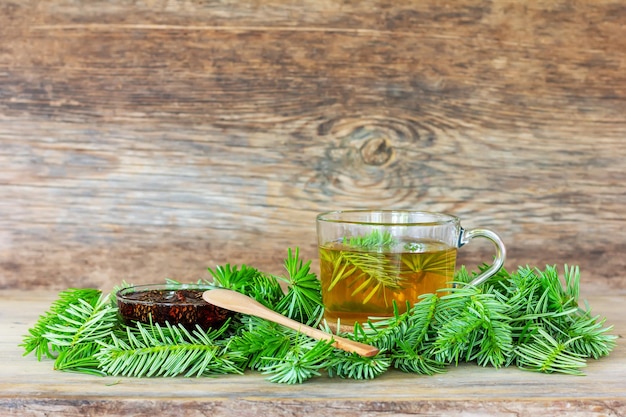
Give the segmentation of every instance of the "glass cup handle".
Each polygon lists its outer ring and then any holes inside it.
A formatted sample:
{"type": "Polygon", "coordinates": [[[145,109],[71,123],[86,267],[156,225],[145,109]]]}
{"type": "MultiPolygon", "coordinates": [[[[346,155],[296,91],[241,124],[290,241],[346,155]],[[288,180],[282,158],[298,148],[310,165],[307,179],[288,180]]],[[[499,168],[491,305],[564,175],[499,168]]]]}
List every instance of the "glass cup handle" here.
{"type": "Polygon", "coordinates": [[[494,262],[491,266],[476,277],[470,282],[470,285],[476,286],[481,284],[492,276],[503,266],[506,255],[506,249],[500,237],[493,231],[486,229],[474,229],[466,230],[462,228],[459,238],[459,242],[458,246],[459,248],[466,244],[474,238],[479,237],[487,238],[489,240],[493,243],[496,249],[496,254],[494,262]]]}

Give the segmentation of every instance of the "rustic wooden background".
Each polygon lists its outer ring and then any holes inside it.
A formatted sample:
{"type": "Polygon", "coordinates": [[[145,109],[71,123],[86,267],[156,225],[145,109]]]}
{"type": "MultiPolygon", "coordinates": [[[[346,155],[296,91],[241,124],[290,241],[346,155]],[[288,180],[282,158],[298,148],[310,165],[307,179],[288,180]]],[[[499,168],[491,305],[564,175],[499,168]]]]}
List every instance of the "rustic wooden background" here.
{"type": "MultiPolygon", "coordinates": [[[[446,211],[463,217],[465,227],[489,227],[500,233],[508,247],[507,265],[580,264],[587,291],[626,290],[626,5],[622,0],[458,1],[205,0],[106,0],[74,1],[0,0],[0,288],[91,286],[107,288],[124,280],[135,283],[161,282],[166,276],[188,281],[207,276],[206,268],[225,263],[245,263],[279,274],[288,247],[298,247],[317,269],[314,218],[322,210],[370,207],[446,211]]],[[[490,245],[475,243],[462,252],[461,262],[471,266],[490,259],[490,245]]]]}

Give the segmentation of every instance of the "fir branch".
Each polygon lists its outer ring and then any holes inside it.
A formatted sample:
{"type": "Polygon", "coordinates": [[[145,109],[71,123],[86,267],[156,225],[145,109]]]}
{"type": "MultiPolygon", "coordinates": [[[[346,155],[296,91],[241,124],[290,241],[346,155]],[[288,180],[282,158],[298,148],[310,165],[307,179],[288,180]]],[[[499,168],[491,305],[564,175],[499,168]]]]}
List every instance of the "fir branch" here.
{"type": "Polygon", "coordinates": [[[362,281],[352,292],[352,296],[358,293],[367,291],[362,303],[366,303],[376,295],[384,294],[384,289],[396,290],[400,288],[400,268],[389,261],[383,251],[392,247],[398,243],[390,232],[375,229],[365,236],[358,236],[344,237],[340,250],[334,250],[330,248],[320,251],[321,257],[333,266],[330,283],[328,288],[329,292],[341,281],[351,277],[352,282],[362,281]],[[358,271],[358,275],[353,275],[358,271]]]}
{"type": "Polygon", "coordinates": [[[425,294],[421,300],[406,312],[401,315],[394,301],[394,317],[375,321],[370,321],[364,331],[368,336],[364,341],[380,348],[382,352],[387,352],[393,366],[404,372],[410,372],[427,375],[443,372],[446,364],[436,359],[432,352],[432,343],[428,337],[433,335],[431,328],[433,324],[436,308],[439,298],[436,294],[425,294]]]}
{"type": "MultiPolygon", "coordinates": [[[[364,252],[357,252],[341,251],[339,256],[335,261],[333,274],[328,290],[330,290],[339,282],[349,278],[352,282],[348,285],[353,285],[360,280],[363,281],[352,290],[351,297],[361,292],[366,292],[365,296],[362,301],[364,305],[375,296],[385,296],[385,289],[393,291],[401,289],[401,281],[400,268],[389,260],[384,253],[364,252]],[[358,275],[354,273],[358,271],[358,275]]],[[[384,302],[388,303],[386,297],[384,302]]]]}
{"type": "Polygon", "coordinates": [[[221,344],[215,342],[213,336],[198,327],[191,333],[182,326],[175,327],[170,325],[163,327],[158,324],[147,326],[138,323],[136,328],[128,326],[125,333],[113,334],[111,342],[101,342],[102,348],[95,356],[100,362],[101,369],[109,375],[118,375],[138,377],[151,377],[156,376],[171,377],[181,375],[185,377],[207,375],[237,373],[242,373],[242,369],[238,364],[243,360],[229,351],[221,344]]]}
{"type": "Polygon", "coordinates": [[[471,357],[471,351],[477,344],[477,331],[483,323],[479,318],[470,314],[466,314],[441,325],[437,333],[437,338],[433,346],[433,351],[436,359],[440,362],[453,363],[457,365],[462,360],[471,357]]]}
{"type": "Polygon", "coordinates": [[[373,379],[387,371],[391,365],[391,359],[385,355],[377,355],[373,357],[362,357],[355,353],[337,352],[330,362],[327,368],[328,373],[330,377],[337,376],[343,378],[348,378],[362,380],[369,379],[373,379]]]}
{"type": "Polygon", "coordinates": [[[425,375],[431,375],[444,372],[446,363],[439,361],[432,357],[430,357],[423,353],[418,352],[410,343],[400,340],[397,344],[397,348],[391,356],[393,365],[395,368],[408,373],[415,373],[425,375]]]}
{"type": "Polygon", "coordinates": [[[284,296],[282,289],[279,282],[275,277],[263,273],[257,269],[243,264],[239,267],[227,264],[223,266],[217,266],[214,270],[210,268],[208,269],[213,278],[213,282],[209,284],[229,289],[240,292],[255,299],[261,303],[271,308],[284,296]]]}
{"type": "Polygon", "coordinates": [[[129,283],[124,280],[120,284],[116,285],[113,287],[109,296],[109,300],[111,304],[111,306],[117,308],[117,293],[122,290],[133,286],[134,285],[129,283]]]}
{"type": "Polygon", "coordinates": [[[41,315],[33,327],[28,330],[29,334],[23,337],[23,341],[19,346],[25,349],[24,356],[34,351],[36,356],[39,361],[44,357],[54,359],[58,353],[58,347],[50,345],[50,340],[43,335],[48,332],[48,327],[62,322],[58,315],[63,313],[72,305],[78,303],[78,300],[83,300],[91,305],[95,305],[101,297],[101,291],[94,289],[84,289],[70,288],[59,293],[57,299],[51,305],[48,311],[41,315]]]}
{"type": "Polygon", "coordinates": [[[375,228],[372,232],[364,236],[358,236],[344,237],[343,244],[353,248],[361,249],[374,249],[381,250],[390,248],[398,242],[389,231],[381,231],[375,228]]]}
{"type": "Polygon", "coordinates": [[[506,308],[505,306],[493,298],[485,297],[480,299],[474,298],[472,310],[476,311],[480,311],[484,318],[481,330],[481,340],[477,348],[470,358],[470,360],[476,359],[477,363],[482,366],[490,365],[496,368],[505,365],[513,352],[513,345],[512,330],[508,318],[502,313],[506,308]]]}
{"type": "MultiPolygon", "coordinates": [[[[354,332],[341,335],[380,347],[381,351],[375,358],[365,358],[339,351],[328,344],[315,341],[294,331],[255,317],[237,315],[218,330],[204,331],[149,324],[132,327],[119,324],[114,303],[102,297],[101,291],[70,289],[59,294],[59,298],[31,329],[21,345],[27,353],[35,352],[39,360],[43,357],[55,359],[54,369],[84,373],[135,376],[193,376],[240,373],[249,368],[265,373],[270,381],[281,383],[301,383],[326,371],[331,376],[359,379],[372,379],[393,367],[405,372],[431,374],[444,371],[446,366],[464,361],[476,361],[479,365],[499,367],[514,364],[521,368],[546,373],[554,372],[581,374],[587,358],[598,358],[608,355],[615,346],[616,339],[602,317],[592,316],[589,307],[579,308],[580,271],[566,265],[563,278],[555,267],[538,268],[522,267],[512,274],[503,269],[479,288],[467,285],[475,275],[463,268],[456,274],[454,286],[437,295],[425,295],[403,314],[394,306],[394,317],[372,320],[364,325],[354,325],[354,332]]],[[[258,300],[269,307],[304,322],[318,324],[321,308],[321,295],[317,278],[310,271],[310,263],[301,262],[298,249],[289,252],[285,262],[288,290],[284,294],[278,278],[244,265],[239,268],[226,265],[212,271],[215,285],[237,290],[258,300]]],[[[336,266],[344,276],[357,267],[338,258],[336,266]]],[[[374,297],[382,283],[371,277],[368,296],[374,297]]]]}
{"type": "Polygon", "coordinates": [[[567,337],[571,339],[571,349],[574,353],[598,359],[609,354],[616,345],[617,336],[613,335],[607,333],[613,330],[613,326],[604,327],[606,319],[599,316],[592,317],[589,310],[573,318],[571,323],[567,329],[567,337]]]}
{"type": "Polygon", "coordinates": [[[230,339],[228,346],[229,351],[246,358],[245,366],[251,369],[262,369],[267,365],[266,358],[271,357],[284,357],[290,349],[294,338],[295,332],[287,328],[260,318],[252,316],[244,316],[242,319],[243,325],[240,329],[238,334],[230,339]]]}
{"type": "Polygon", "coordinates": [[[433,326],[435,318],[435,314],[439,305],[440,298],[435,294],[423,294],[419,302],[413,306],[409,313],[408,321],[410,326],[410,331],[405,334],[404,340],[415,350],[428,342],[434,340],[433,326]]]}
{"type": "Polygon", "coordinates": [[[506,307],[492,294],[485,294],[473,286],[450,288],[450,294],[442,297],[440,305],[436,315],[437,329],[437,337],[433,345],[433,351],[438,361],[458,363],[461,359],[465,361],[477,360],[480,365],[490,365],[497,367],[504,365],[513,350],[511,327],[508,322],[508,317],[504,314],[506,307]]]}
{"type": "Polygon", "coordinates": [[[393,316],[388,318],[376,319],[370,319],[365,327],[357,324],[355,333],[362,333],[365,337],[364,342],[371,344],[385,351],[391,351],[397,347],[398,342],[405,339],[409,329],[409,312],[404,313],[400,313],[397,305],[394,300],[393,305],[393,316]]]}
{"type": "Polygon", "coordinates": [[[544,330],[540,328],[537,334],[533,335],[533,342],[528,344],[518,346],[516,349],[518,367],[522,369],[546,373],[558,372],[575,375],[584,375],[580,369],[586,366],[586,362],[583,356],[567,350],[569,344],[573,343],[574,339],[564,343],[560,343],[544,330]]]}
{"type": "MultiPolygon", "coordinates": [[[[444,252],[439,251],[435,252],[423,252],[421,256],[402,256],[402,264],[410,271],[416,273],[421,273],[422,277],[427,272],[434,272],[443,275],[447,274],[450,269],[450,258],[449,254],[452,249],[449,249],[444,252]]],[[[418,243],[414,245],[420,245],[418,243]]]]}
{"type": "Polygon", "coordinates": [[[520,268],[515,274],[511,274],[503,285],[502,292],[498,292],[499,297],[508,307],[508,315],[514,320],[524,316],[529,317],[534,314],[553,314],[548,310],[544,309],[537,311],[537,307],[542,291],[542,284],[535,270],[527,268],[520,268]]]}
{"type": "Polygon", "coordinates": [[[95,355],[100,351],[101,345],[96,342],[89,342],[77,344],[60,352],[54,363],[54,369],[64,371],[90,374],[100,376],[106,375],[106,373],[99,369],[100,363],[95,355]]]}
{"type": "MultiPolygon", "coordinates": [[[[363,281],[359,286],[352,291],[353,296],[359,292],[367,290],[369,291],[363,301],[365,303],[378,293],[382,293],[385,288],[395,290],[400,289],[400,270],[389,261],[383,253],[341,251],[331,254],[322,253],[333,266],[332,277],[328,289],[330,292],[339,282],[349,278],[354,282],[362,279],[363,281]],[[355,275],[358,270],[360,272],[355,275]]],[[[325,252],[335,252],[333,251],[322,251],[325,252]]]]}
{"type": "Polygon", "coordinates": [[[286,270],[289,278],[284,280],[288,283],[288,290],[286,295],[280,299],[276,306],[275,311],[287,316],[302,323],[314,325],[318,323],[321,318],[323,310],[323,305],[321,295],[321,285],[315,274],[310,272],[310,267],[311,261],[304,263],[299,257],[299,250],[297,247],[294,253],[290,248],[288,251],[288,256],[284,264],[286,270]]]}
{"type": "Polygon", "coordinates": [[[268,380],[272,382],[291,384],[301,383],[315,376],[320,376],[320,370],[327,365],[326,361],[335,350],[329,342],[315,341],[301,334],[298,334],[292,346],[285,354],[275,357],[264,357],[264,364],[261,369],[264,374],[270,374],[268,380]]]}
{"type": "Polygon", "coordinates": [[[527,267],[525,272],[523,268],[521,272],[527,276],[533,276],[537,279],[541,286],[542,291],[537,306],[539,310],[556,312],[563,311],[578,306],[579,286],[580,275],[577,266],[572,271],[565,264],[565,273],[562,282],[557,268],[554,266],[548,266],[542,271],[536,269],[532,275],[527,272],[531,268],[527,267]]]}
{"type": "MultiPolygon", "coordinates": [[[[576,355],[578,363],[583,364],[585,357],[597,358],[608,355],[615,346],[615,336],[608,334],[612,327],[604,327],[605,319],[598,317],[591,317],[590,313],[578,307],[580,278],[579,267],[570,268],[566,265],[563,279],[559,277],[557,268],[549,265],[544,271],[529,267],[519,268],[518,273],[511,276],[511,297],[506,299],[516,344],[524,351],[523,346],[533,346],[537,353],[537,339],[543,332],[557,343],[567,345],[568,351],[576,355]]],[[[558,367],[553,372],[560,372],[558,367]]]]}
{"type": "Polygon", "coordinates": [[[55,349],[59,350],[63,348],[72,347],[78,344],[97,341],[108,336],[110,331],[118,323],[117,310],[108,301],[108,297],[100,297],[93,305],[83,299],[79,299],[77,303],[67,306],[64,312],[57,314],[58,322],[48,325],[47,330],[43,335],[55,349]]]}
{"type": "Polygon", "coordinates": [[[394,311],[393,317],[375,320],[370,320],[367,326],[364,326],[364,332],[366,336],[364,342],[370,343],[383,350],[392,351],[398,346],[398,342],[402,341],[413,350],[417,351],[422,346],[427,343],[430,329],[433,323],[436,307],[439,301],[439,297],[434,294],[424,294],[418,303],[414,304],[413,307],[407,308],[407,312],[401,314],[395,302],[393,303],[394,311]]]}

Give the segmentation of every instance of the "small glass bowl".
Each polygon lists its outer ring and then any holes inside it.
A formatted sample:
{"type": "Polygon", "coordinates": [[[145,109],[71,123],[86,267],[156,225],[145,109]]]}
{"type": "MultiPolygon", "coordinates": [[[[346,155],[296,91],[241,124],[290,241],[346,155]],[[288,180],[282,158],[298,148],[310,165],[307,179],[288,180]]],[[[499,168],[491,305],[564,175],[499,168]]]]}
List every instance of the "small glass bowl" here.
{"type": "Polygon", "coordinates": [[[187,284],[151,284],[130,287],[119,290],[116,295],[119,314],[123,322],[129,325],[135,322],[148,323],[157,323],[164,326],[167,321],[172,325],[182,324],[186,329],[193,330],[197,324],[204,330],[219,328],[234,313],[206,302],[202,297],[203,292],[213,287],[207,285],[187,284]]]}

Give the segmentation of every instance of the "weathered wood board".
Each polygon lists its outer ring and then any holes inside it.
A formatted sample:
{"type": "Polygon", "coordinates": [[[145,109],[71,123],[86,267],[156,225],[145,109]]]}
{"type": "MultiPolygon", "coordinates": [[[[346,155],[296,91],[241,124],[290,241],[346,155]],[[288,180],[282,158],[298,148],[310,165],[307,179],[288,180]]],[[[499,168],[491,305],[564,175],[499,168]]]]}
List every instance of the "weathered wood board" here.
{"type": "MultiPolygon", "coordinates": [[[[160,282],[166,277],[188,280],[206,276],[206,268],[223,263],[246,263],[278,273],[288,247],[300,247],[305,258],[316,260],[314,214],[324,210],[369,207],[447,211],[463,218],[467,227],[489,227],[500,233],[508,247],[508,269],[521,264],[578,264],[583,269],[583,285],[598,291],[626,288],[625,261],[626,145],[626,5],[621,0],[551,1],[315,1],[72,1],[5,0],[0,2],[0,288],[91,286],[107,288],[123,280],[138,283],[160,282]]],[[[478,245],[462,251],[461,261],[469,266],[489,260],[491,248],[478,245]]]]}
{"type": "Polygon", "coordinates": [[[27,293],[4,289],[0,294],[0,358],[0,415],[25,417],[57,415],[68,416],[125,416],[129,415],[192,416],[265,416],[272,415],[337,417],[358,415],[367,417],[396,415],[453,416],[497,416],[513,414],[519,417],[545,415],[580,417],[622,416],[626,413],[626,347],[623,342],[626,331],[626,317],[623,313],[623,296],[595,296],[587,298],[594,313],[607,318],[607,323],[615,326],[612,333],[619,336],[618,345],[608,357],[589,361],[584,376],[534,373],[513,368],[494,369],[470,364],[449,369],[446,373],[434,376],[421,376],[391,371],[374,380],[357,381],[321,376],[300,385],[282,385],[268,382],[261,373],[211,378],[136,378],[102,377],[54,371],[50,359],[39,363],[33,355],[22,357],[22,350],[17,346],[39,315],[48,309],[55,295],[39,290],[27,293]]]}

